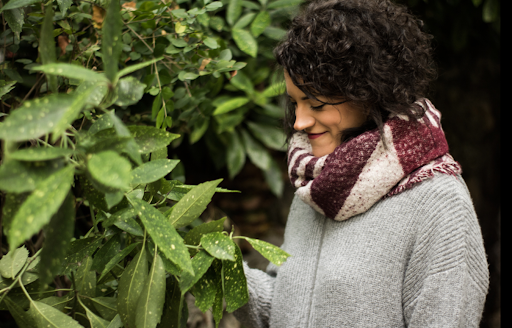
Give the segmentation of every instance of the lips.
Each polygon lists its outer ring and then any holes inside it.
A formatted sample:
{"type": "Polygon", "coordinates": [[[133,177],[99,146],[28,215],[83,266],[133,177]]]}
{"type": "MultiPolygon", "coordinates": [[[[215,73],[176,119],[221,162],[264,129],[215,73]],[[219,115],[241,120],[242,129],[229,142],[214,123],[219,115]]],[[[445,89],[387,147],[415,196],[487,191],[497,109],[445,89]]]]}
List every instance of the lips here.
{"type": "Polygon", "coordinates": [[[314,139],[318,138],[327,132],[322,132],[324,133],[308,133],[308,138],[310,139],[314,139]]]}

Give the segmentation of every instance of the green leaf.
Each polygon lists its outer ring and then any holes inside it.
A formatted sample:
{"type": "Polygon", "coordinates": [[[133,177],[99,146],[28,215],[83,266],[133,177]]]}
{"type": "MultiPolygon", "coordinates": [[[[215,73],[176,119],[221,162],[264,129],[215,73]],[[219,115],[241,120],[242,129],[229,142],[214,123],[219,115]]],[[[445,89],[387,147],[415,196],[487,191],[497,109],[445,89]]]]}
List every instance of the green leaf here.
{"type": "Polygon", "coordinates": [[[249,13],[245,15],[238,20],[233,27],[234,28],[238,29],[242,29],[249,25],[256,15],[255,13],[249,13]]]}
{"type": "Polygon", "coordinates": [[[158,159],[143,164],[132,171],[132,185],[150,183],[164,177],[173,170],[180,161],[178,160],[162,159],[158,159]]]}
{"type": "Polygon", "coordinates": [[[241,238],[247,240],[254,248],[258,252],[275,265],[279,266],[291,255],[284,251],[280,248],[276,246],[258,239],[254,239],[247,237],[236,237],[241,238]]]}
{"type": "Polygon", "coordinates": [[[24,22],[24,14],[23,9],[17,8],[16,9],[8,10],[4,12],[4,17],[11,30],[19,37],[19,33],[21,33],[24,22]]]}
{"type": "Polygon", "coordinates": [[[256,58],[258,50],[258,44],[257,42],[249,31],[241,29],[237,29],[233,28],[232,31],[232,35],[233,39],[240,50],[253,57],[256,58]]]}
{"type": "Polygon", "coordinates": [[[165,298],[166,274],[163,262],[159,255],[155,252],[152,266],[148,276],[147,277],[137,305],[137,312],[135,322],[135,326],[139,328],[155,328],[160,321],[162,315],[165,298]]]}
{"type": "Polygon", "coordinates": [[[237,97],[228,100],[218,106],[215,110],[212,115],[218,115],[226,113],[238,108],[239,108],[246,104],[250,101],[250,99],[246,97],[237,97]]]}
{"type": "Polygon", "coordinates": [[[64,14],[66,13],[67,10],[67,8],[68,10],[72,3],[72,0],[57,0],[57,2],[59,6],[60,11],[64,14]]]}
{"type": "Polygon", "coordinates": [[[50,175],[62,168],[63,163],[59,161],[37,162],[20,162],[16,160],[8,160],[0,168],[0,189],[9,192],[20,193],[34,190],[38,184],[45,180],[50,175]]]}
{"type": "Polygon", "coordinates": [[[108,326],[107,328],[119,328],[123,327],[123,324],[120,316],[117,314],[112,320],[108,326]]]}
{"type": "Polygon", "coordinates": [[[0,12],[7,10],[24,7],[41,1],[42,0],[12,0],[10,1],[0,9],[0,12]]]}
{"type": "Polygon", "coordinates": [[[172,274],[166,281],[166,288],[164,309],[161,321],[161,323],[156,327],[161,328],[179,328],[186,327],[186,322],[184,326],[179,322],[183,319],[187,320],[188,315],[184,316],[184,318],[180,318],[183,314],[186,303],[184,305],[184,297],[181,295],[178,283],[172,274]]]}
{"type": "MultiPolygon", "coordinates": [[[[55,63],[57,61],[55,48],[56,49],[55,39],[53,35],[53,18],[54,14],[52,5],[47,5],[49,6],[45,6],[45,15],[41,29],[41,33],[39,45],[39,50],[41,58],[41,63],[44,65],[55,63]]],[[[46,76],[48,83],[48,88],[52,93],[56,93],[58,88],[58,83],[57,76],[48,74],[46,76]]]]}
{"type": "Polygon", "coordinates": [[[119,190],[128,190],[131,180],[131,165],[129,161],[115,152],[113,151],[106,151],[89,155],[87,166],[88,171],[93,179],[98,182],[103,186],[119,190]]]}
{"type": "Polygon", "coordinates": [[[70,294],[68,294],[62,297],[52,296],[41,299],[39,301],[46,304],[51,306],[62,312],[64,312],[65,307],[67,304],[72,298],[71,296],[70,298],[70,294]]]}
{"type": "Polygon", "coordinates": [[[4,96],[4,95],[8,93],[13,89],[14,89],[14,84],[18,83],[16,82],[18,81],[10,81],[5,84],[2,83],[6,81],[0,81],[0,84],[4,84],[1,86],[0,89],[0,98],[4,96]]]}
{"type": "Polygon", "coordinates": [[[482,18],[484,22],[488,23],[496,21],[496,20],[499,16],[500,12],[500,4],[499,0],[486,0],[483,7],[482,14],[482,18]]]}
{"type": "Polygon", "coordinates": [[[253,137],[244,129],[242,129],[241,132],[243,142],[248,156],[252,162],[258,167],[264,171],[269,169],[272,159],[269,153],[260,143],[253,139],[253,137]]]}
{"type": "Polygon", "coordinates": [[[264,30],[263,34],[269,38],[273,40],[280,41],[284,38],[286,34],[286,30],[284,30],[284,29],[271,26],[269,26],[264,30]]]}
{"type": "Polygon", "coordinates": [[[267,9],[272,9],[285,8],[287,7],[299,5],[304,0],[278,0],[271,3],[267,6],[267,9]]]}
{"type": "Polygon", "coordinates": [[[220,1],[214,1],[205,6],[205,9],[208,11],[213,11],[218,9],[222,7],[223,5],[224,4],[220,1]]]}
{"type": "Polygon", "coordinates": [[[202,236],[212,232],[219,232],[223,231],[223,228],[226,217],[210,222],[202,224],[193,228],[185,235],[184,240],[187,245],[199,245],[202,236]]]}
{"type": "Polygon", "coordinates": [[[115,255],[110,259],[101,273],[100,278],[99,276],[98,281],[100,280],[109,272],[122,260],[129,254],[130,254],[133,249],[141,243],[134,243],[132,244],[131,244],[115,255]]]}
{"type": "Polygon", "coordinates": [[[5,297],[4,301],[10,313],[13,317],[17,324],[19,328],[32,328],[36,326],[34,319],[15,302],[11,300],[8,296],[5,296],[5,297]]]}
{"type": "Polygon", "coordinates": [[[106,202],[104,193],[101,192],[96,189],[91,181],[85,175],[81,175],[79,178],[80,187],[83,192],[84,198],[88,201],[90,205],[92,205],[97,208],[107,211],[109,210],[106,202]]]}
{"type": "Polygon", "coordinates": [[[123,200],[124,196],[124,192],[122,191],[116,191],[112,192],[106,192],[105,195],[105,200],[107,204],[107,208],[110,209],[118,204],[123,200]]]}
{"type": "Polygon", "coordinates": [[[226,19],[228,23],[228,24],[232,26],[238,19],[240,16],[242,12],[242,0],[230,0],[227,8],[226,19]]]}
{"type": "Polygon", "coordinates": [[[44,225],[48,223],[51,217],[56,213],[70,189],[73,178],[74,170],[74,166],[69,166],[60,170],[41,182],[23,204],[16,214],[9,230],[8,239],[10,247],[16,247],[41,229],[44,225]]]}
{"type": "Polygon", "coordinates": [[[205,312],[214,304],[218,289],[222,289],[221,272],[221,268],[220,260],[216,259],[207,271],[192,288],[192,292],[195,298],[195,305],[203,312],[205,312]],[[218,270],[216,267],[220,267],[218,270]]]}
{"type": "Polygon", "coordinates": [[[245,159],[246,159],[244,146],[237,132],[233,131],[227,134],[228,138],[227,151],[227,165],[230,179],[233,179],[240,171],[243,167],[245,163],[245,159]]]}
{"type": "Polygon", "coordinates": [[[56,142],[70,125],[75,121],[83,108],[87,101],[87,100],[94,90],[94,87],[90,87],[90,88],[79,93],[75,92],[73,94],[73,101],[63,114],[58,121],[55,122],[55,126],[52,130],[52,142],[56,142]]]}
{"type": "Polygon", "coordinates": [[[139,80],[132,76],[129,76],[118,81],[115,91],[117,98],[115,104],[119,106],[127,106],[135,104],[140,101],[140,100],[144,94],[144,91],[147,85],[142,83],[139,80]]]}
{"type": "Polygon", "coordinates": [[[106,320],[110,321],[114,319],[117,315],[117,299],[112,297],[96,297],[91,299],[92,302],[94,307],[101,316],[106,320]]]}
{"type": "Polygon", "coordinates": [[[284,133],[280,128],[268,125],[259,124],[252,122],[246,122],[249,129],[256,138],[260,140],[263,144],[272,149],[283,151],[287,150],[286,149],[286,137],[284,133]]]}
{"type": "Polygon", "coordinates": [[[144,287],[144,283],[148,274],[148,262],[146,252],[144,248],[142,249],[134,258],[126,268],[119,281],[117,310],[125,327],[135,327],[135,321],[138,299],[144,287]]]}
{"type": "Polygon", "coordinates": [[[192,264],[194,271],[195,275],[193,276],[186,272],[183,272],[180,281],[180,286],[181,294],[184,295],[193,285],[197,283],[200,278],[205,274],[212,263],[214,259],[213,257],[209,255],[206,251],[200,250],[198,254],[194,256],[192,260],[192,264]]]}
{"type": "Polygon", "coordinates": [[[54,279],[59,272],[63,263],[70,245],[74,233],[75,215],[75,210],[73,196],[69,192],[66,198],[55,215],[51,219],[48,225],[45,229],[45,239],[40,256],[39,272],[40,282],[43,288],[54,279]]]}
{"type": "Polygon", "coordinates": [[[118,72],[119,59],[122,49],[123,44],[121,35],[123,26],[123,22],[121,16],[121,12],[120,1],[114,0],[109,3],[103,23],[102,28],[102,50],[103,67],[105,72],[105,76],[111,81],[114,81],[118,72]]]}
{"type": "Polygon", "coordinates": [[[224,260],[235,261],[235,250],[236,246],[232,240],[222,232],[212,232],[201,237],[201,244],[206,251],[211,255],[216,258],[224,260]]]}
{"type": "Polygon", "coordinates": [[[215,38],[208,37],[203,40],[204,45],[211,49],[217,49],[219,46],[215,38]]]}
{"type": "Polygon", "coordinates": [[[224,310],[223,307],[223,303],[224,293],[222,288],[217,288],[217,293],[215,297],[215,300],[212,306],[212,311],[216,327],[217,328],[219,328],[220,321],[222,318],[224,310]]]}
{"type": "Polygon", "coordinates": [[[251,81],[247,75],[241,71],[239,71],[230,81],[231,85],[232,84],[240,90],[241,90],[249,94],[250,94],[254,93],[254,89],[253,85],[251,81]]]}
{"type": "Polygon", "coordinates": [[[32,301],[30,304],[30,308],[28,314],[33,317],[37,324],[37,327],[54,328],[60,328],[64,327],[69,328],[79,328],[83,327],[74,320],[69,316],[63,313],[49,305],[38,301],[32,301]]]}
{"type": "Polygon", "coordinates": [[[123,76],[127,75],[138,70],[148,66],[163,59],[163,57],[159,57],[154,59],[133,65],[127,67],[118,72],[114,81],[117,82],[117,80],[123,76]]]}
{"type": "Polygon", "coordinates": [[[277,82],[279,83],[275,83],[266,88],[262,93],[265,97],[274,97],[283,94],[286,90],[286,86],[284,82],[277,82]]]}
{"type": "Polygon", "coordinates": [[[94,256],[93,261],[93,265],[92,263],[91,269],[96,271],[101,272],[105,269],[106,264],[117,254],[121,251],[121,239],[119,234],[115,234],[98,250],[94,256]]]}
{"type": "Polygon", "coordinates": [[[74,96],[66,94],[59,94],[57,95],[51,95],[44,98],[39,98],[29,101],[25,101],[21,107],[13,111],[4,121],[0,130],[0,138],[13,141],[22,141],[36,138],[49,133],[54,129],[55,123],[59,121],[65,114],[69,107],[73,104],[74,96]]]}
{"type": "Polygon", "coordinates": [[[99,83],[92,81],[82,81],[79,85],[74,93],[77,94],[81,94],[91,89],[92,89],[88,96],[85,100],[84,105],[85,103],[85,109],[93,108],[99,106],[105,97],[108,91],[108,86],[103,83],[99,83]]]}
{"type": "Polygon", "coordinates": [[[43,161],[50,160],[71,155],[74,151],[72,149],[62,148],[46,148],[39,147],[35,148],[31,148],[18,150],[10,154],[9,153],[9,158],[22,161],[43,161]]]}
{"type": "Polygon", "coordinates": [[[15,278],[17,274],[22,268],[25,264],[28,257],[28,251],[25,246],[12,250],[0,259],[0,273],[3,277],[8,278],[15,278]]]}
{"type": "Polygon", "coordinates": [[[177,264],[180,268],[193,274],[193,270],[188,251],[181,237],[169,221],[156,209],[151,205],[139,199],[129,199],[149,234],[154,242],[162,251],[168,259],[177,264]]]}
{"type": "Polygon", "coordinates": [[[173,208],[169,221],[175,228],[180,228],[187,225],[200,216],[210,202],[215,192],[215,188],[223,179],[219,179],[217,180],[211,181],[200,184],[185,195],[173,208]]]}
{"type": "Polygon", "coordinates": [[[170,133],[166,131],[161,130],[157,128],[148,126],[129,126],[128,129],[135,139],[136,144],[139,146],[139,152],[142,154],[146,154],[150,153],[167,146],[172,141],[180,137],[180,135],[170,133]]]}
{"type": "Polygon", "coordinates": [[[50,64],[42,65],[32,68],[32,70],[41,71],[46,74],[57,75],[72,79],[76,79],[85,81],[98,82],[104,82],[108,81],[105,75],[77,65],[64,63],[52,63],[50,64]]]}
{"type": "Polygon", "coordinates": [[[261,11],[256,17],[252,23],[251,22],[250,30],[254,37],[258,37],[270,24],[271,23],[270,14],[266,11],[261,11]]]}
{"type": "Polygon", "coordinates": [[[84,307],[86,311],[87,319],[88,317],[91,327],[92,328],[107,328],[110,322],[100,317],[95,314],[86,306],[84,306],[84,307]]]}
{"type": "Polygon", "coordinates": [[[101,245],[103,239],[100,235],[100,237],[92,237],[74,240],[71,243],[68,250],[67,255],[64,260],[62,273],[64,274],[69,273],[72,268],[76,267],[77,263],[82,261],[86,256],[91,256],[94,251],[101,245]]]}
{"type": "Polygon", "coordinates": [[[222,262],[223,267],[224,285],[224,297],[226,301],[226,311],[230,313],[241,307],[248,302],[249,298],[246,279],[243,268],[243,257],[240,248],[235,245],[235,262],[225,261],[222,262]]]}
{"type": "Polygon", "coordinates": [[[194,130],[190,133],[189,138],[190,144],[194,144],[195,142],[199,141],[206,132],[208,128],[210,120],[208,116],[201,121],[197,122],[199,123],[194,124],[194,130]]]}
{"type": "Polygon", "coordinates": [[[269,169],[263,171],[265,178],[265,180],[274,194],[279,197],[282,195],[284,187],[284,181],[282,171],[277,162],[272,158],[271,159],[269,169]]]}

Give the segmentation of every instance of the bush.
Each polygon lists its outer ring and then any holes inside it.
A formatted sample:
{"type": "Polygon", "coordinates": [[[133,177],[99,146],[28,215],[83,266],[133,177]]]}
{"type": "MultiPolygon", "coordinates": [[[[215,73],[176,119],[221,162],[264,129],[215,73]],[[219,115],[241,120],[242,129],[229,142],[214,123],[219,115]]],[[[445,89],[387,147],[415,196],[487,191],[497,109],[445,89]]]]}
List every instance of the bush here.
{"type": "Polygon", "coordinates": [[[261,63],[271,57],[268,37],[278,39],[283,31],[270,25],[270,17],[287,17],[281,8],[293,5],[298,1],[282,0],[271,2],[230,1],[228,6],[219,1],[165,3],[161,1],[129,2],[88,2],[58,1],[44,6],[37,1],[11,0],[1,10],[9,26],[0,39],[10,61],[2,63],[0,91],[4,119],[0,126],[2,145],[2,164],[0,168],[0,189],[4,194],[2,225],[10,250],[0,261],[0,308],[9,310],[20,327],[122,327],[183,326],[188,315],[184,295],[191,291],[201,311],[212,309],[217,326],[222,316],[224,299],[229,313],[246,303],[248,297],[240,250],[232,239],[242,238],[278,266],[290,255],[267,243],[223,231],[224,219],[203,223],[200,216],[216,192],[235,192],[218,187],[220,179],[193,186],[184,184],[179,159],[168,159],[168,147],[177,147],[186,134],[191,144],[205,137],[207,146],[219,167],[227,165],[231,178],[239,172],[247,155],[259,167],[265,170],[272,189],[277,195],[283,186],[271,176],[279,171],[267,147],[282,150],[285,138],[275,125],[280,115],[272,99],[284,89],[281,82],[270,83],[270,69],[261,63]],[[78,235],[75,219],[77,209],[86,210],[93,226],[84,236],[78,235]],[[45,237],[43,246],[31,242],[32,235],[39,234],[45,237]],[[247,58],[244,54],[252,56],[246,63],[232,58],[247,58]],[[30,49],[39,48],[38,56],[30,49]]]}

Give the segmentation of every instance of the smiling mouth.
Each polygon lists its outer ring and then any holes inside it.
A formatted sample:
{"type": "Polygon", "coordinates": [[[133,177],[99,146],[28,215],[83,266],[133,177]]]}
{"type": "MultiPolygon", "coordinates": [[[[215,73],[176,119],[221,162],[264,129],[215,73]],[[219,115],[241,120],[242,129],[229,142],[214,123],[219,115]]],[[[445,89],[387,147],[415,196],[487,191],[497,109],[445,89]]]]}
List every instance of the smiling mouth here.
{"type": "Polygon", "coordinates": [[[324,133],[315,133],[317,134],[312,133],[308,133],[308,138],[310,139],[314,139],[318,138],[327,132],[322,132],[324,133]]]}

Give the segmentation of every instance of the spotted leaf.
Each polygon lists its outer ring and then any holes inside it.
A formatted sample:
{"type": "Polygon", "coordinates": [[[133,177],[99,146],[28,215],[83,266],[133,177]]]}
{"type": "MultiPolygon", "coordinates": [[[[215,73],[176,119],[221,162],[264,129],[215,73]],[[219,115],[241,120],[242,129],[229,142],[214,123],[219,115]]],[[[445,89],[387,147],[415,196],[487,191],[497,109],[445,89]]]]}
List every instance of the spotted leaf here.
{"type": "Polygon", "coordinates": [[[206,208],[215,192],[215,188],[223,179],[219,179],[217,180],[211,181],[200,184],[185,195],[173,208],[169,220],[172,225],[177,228],[183,227],[189,224],[201,215],[201,214],[206,208]]]}
{"type": "Polygon", "coordinates": [[[126,268],[119,281],[118,290],[118,301],[117,306],[118,312],[125,327],[135,327],[135,319],[138,299],[144,287],[144,283],[148,274],[148,262],[146,252],[147,251],[143,248],[134,258],[126,268]]]}
{"type": "Polygon", "coordinates": [[[137,310],[135,326],[139,328],[154,328],[160,321],[162,315],[165,298],[166,274],[163,262],[159,255],[155,252],[152,266],[148,276],[147,277],[137,305],[137,310]]]}
{"type": "Polygon", "coordinates": [[[211,255],[216,258],[224,260],[235,261],[235,249],[237,248],[233,241],[227,236],[221,232],[212,232],[201,237],[201,244],[206,251],[211,255]]]}
{"type": "Polygon", "coordinates": [[[28,250],[24,246],[19,248],[12,250],[0,259],[0,272],[3,277],[8,278],[15,278],[17,274],[25,264],[28,257],[28,250]]]}
{"type": "Polygon", "coordinates": [[[18,141],[33,139],[40,137],[51,132],[55,126],[55,122],[59,122],[69,107],[73,104],[74,96],[66,94],[53,94],[53,95],[24,102],[22,106],[11,113],[4,121],[0,130],[0,138],[5,140],[18,141]]]}
{"type": "Polygon", "coordinates": [[[224,289],[224,297],[226,301],[226,311],[231,313],[248,302],[249,297],[248,295],[247,284],[243,268],[243,257],[241,251],[238,246],[235,246],[235,262],[227,261],[222,262],[223,267],[224,289]]]}
{"type": "Polygon", "coordinates": [[[286,252],[280,248],[276,246],[266,242],[259,240],[246,237],[238,237],[248,241],[254,248],[258,252],[275,265],[279,266],[291,255],[286,252]]]}
{"type": "Polygon", "coordinates": [[[163,214],[151,205],[142,200],[130,198],[129,200],[136,211],[144,226],[154,242],[167,258],[176,264],[182,269],[192,274],[194,274],[188,250],[185,245],[182,238],[175,229],[163,215],[163,214]]]}
{"type": "Polygon", "coordinates": [[[212,263],[214,259],[213,257],[203,250],[196,254],[192,260],[192,264],[195,274],[194,276],[193,276],[186,272],[183,272],[180,281],[180,287],[182,295],[183,295],[205,274],[212,263]]]}
{"type": "Polygon", "coordinates": [[[161,159],[157,159],[143,164],[136,168],[132,172],[132,185],[139,184],[150,183],[156,181],[161,178],[164,177],[174,169],[179,162],[179,160],[161,159]]]}
{"type": "Polygon", "coordinates": [[[180,137],[180,135],[174,134],[168,132],[154,127],[146,126],[129,126],[128,129],[134,138],[136,143],[139,147],[139,153],[143,154],[147,154],[153,152],[169,145],[171,141],[175,139],[180,137]]]}
{"type": "Polygon", "coordinates": [[[39,184],[33,192],[21,206],[12,221],[8,235],[8,239],[10,247],[17,247],[24,241],[36,233],[45,225],[49,222],[51,217],[55,214],[61,205],[70,189],[73,180],[74,170],[74,166],[68,166],[53,174],[39,184]]]}

